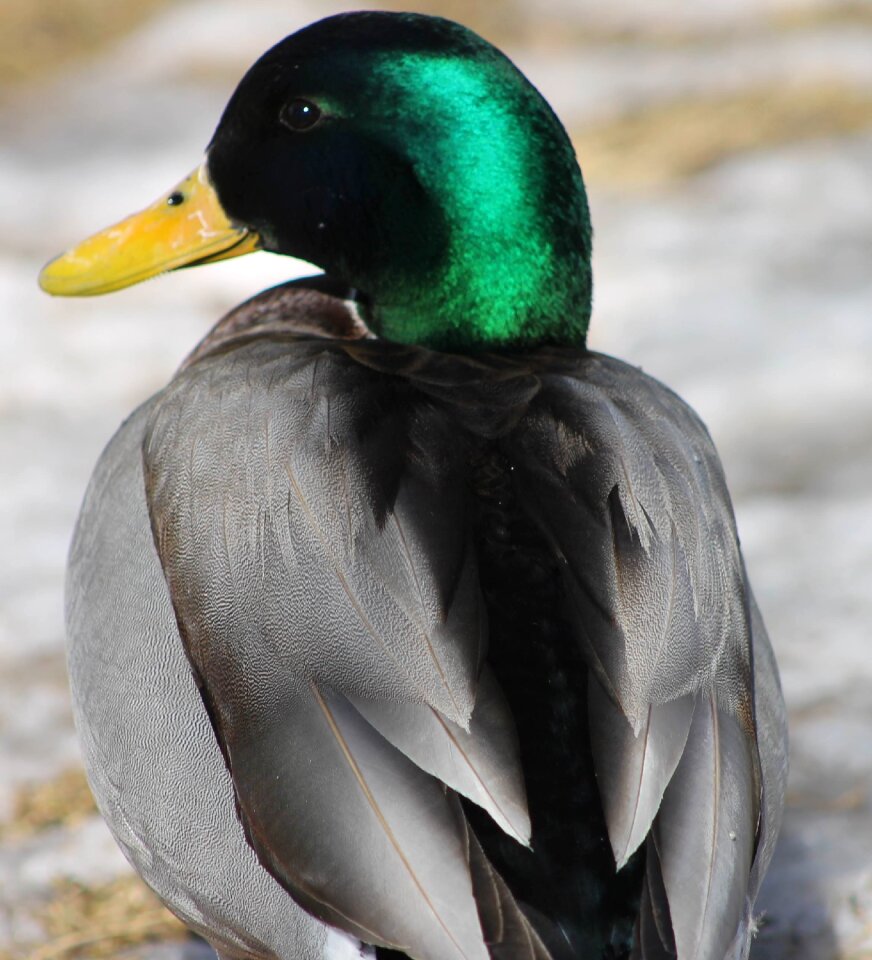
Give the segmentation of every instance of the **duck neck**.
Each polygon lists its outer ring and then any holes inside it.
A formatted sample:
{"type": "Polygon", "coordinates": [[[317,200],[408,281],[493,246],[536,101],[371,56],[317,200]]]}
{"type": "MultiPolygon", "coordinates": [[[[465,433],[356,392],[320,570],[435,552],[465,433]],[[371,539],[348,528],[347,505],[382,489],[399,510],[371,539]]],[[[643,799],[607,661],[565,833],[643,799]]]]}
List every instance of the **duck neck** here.
{"type": "Polygon", "coordinates": [[[420,95],[421,133],[418,143],[403,143],[423,192],[433,207],[430,211],[408,211],[412,231],[438,230],[441,255],[396,273],[373,294],[372,326],[384,338],[442,349],[469,350],[553,343],[583,346],[589,320],[591,300],[591,230],[585,190],[574,151],[564,129],[537,91],[520,76],[506,59],[504,69],[486,75],[455,61],[436,58],[426,62],[390,61],[391,83],[402,82],[403,70],[410,74],[420,95]],[[439,90],[439,98],[428,98],[427,90],[439,90]]]}
{"type": "Polygon", "coordinates": [[[384,292],[373,304],[372,326],[385,338],[439,349],[468,350],[552,343],[583,346],[590,312],[590,263],[579,251],[563,249],[542,234],[538,220],[512,216],[500,231],[488,235],[476,224],[468,224],[469,229],[454,229],[444,266],[407,284],[401,284],[384,292]]]}

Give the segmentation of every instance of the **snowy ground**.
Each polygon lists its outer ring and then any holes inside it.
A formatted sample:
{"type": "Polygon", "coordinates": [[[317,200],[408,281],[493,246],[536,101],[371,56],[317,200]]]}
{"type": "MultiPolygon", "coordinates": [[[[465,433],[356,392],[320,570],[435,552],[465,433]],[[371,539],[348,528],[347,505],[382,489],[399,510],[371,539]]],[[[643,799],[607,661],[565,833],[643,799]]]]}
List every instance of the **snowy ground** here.
{"type": "MultiPolygon", "coordinates": [[[[596,236],[596,306],[592,345],[626,358],[666,381],[699,410],[719,445],[731,483],[749,568],[778,654],[791,715],[792,769],[787,823],[761,903],[769,915],[753,955],[761,960],[872,958],[872,647],[868,634],[872,610],[872,126],[841,138],[804,137],[732,157],[699,175],[651,190],[591,188],[596,236]]],[[[267,254],[174,275],[100,300],[51,301],[34,286],[39,265],[66,245],[151,200],[195,166],[239,71],[265,47],[303,23],[341,7],[311,0],[264,0],[256,4],[182,2],[96,60],[6,100],[0,116],[0,775],[0,824],[11,817],[15,795],[24,784],[47,781],[78,762],[63,670],[62,585],[66,546],[85,483],[99,451],[125,413],[163,383],[213,318],[252,292],[303,268],[267,254]]],[[[739,90],[745,85],[827,78],[872,90],[872,19],[828,17],[799,28],[772,31],[769,21],[790,11],[788,2],[713,3],[687,20],[685,3],[666,3],[657,26],[684,31],[680,43],[647,38],[640,4],[551,0],[553,22],[598,27],[608,39],[547,55],[540,49],[511,51],[574,129],[626,108],[739,90]]],[[[98,886],[127,869],[100,821],[92,817],[78,825],[0,842],[0,952],[27,954],[26,944],[45,938],[31,910],[64,875],[98,886]]],[[[139,958],[193,960],[203,953],[191,943],[139,948],[139,958]]]]}

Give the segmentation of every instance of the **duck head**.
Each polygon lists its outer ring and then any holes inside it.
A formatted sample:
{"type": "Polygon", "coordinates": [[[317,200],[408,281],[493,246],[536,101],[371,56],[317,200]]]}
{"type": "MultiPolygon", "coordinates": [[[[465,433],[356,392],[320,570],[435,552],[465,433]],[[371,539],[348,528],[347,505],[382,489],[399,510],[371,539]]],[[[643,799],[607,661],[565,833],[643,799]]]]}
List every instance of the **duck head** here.
{"type": "Polygon", "coordinates": [[[354,13],[322,20],[281,41],[254,64],[231,97],[208,148],[203,165],[149,208],[92,237],[46,266],[39,281],[47,292],[65,296],[110,292],[169,269],[226,258],[261,248],[306,260],[367,295],[369,326],[382,337],[444,349],[531,345],[535,343],[583,344],[591,309],[590,222],[583,182],[569,137],[544,99],[504,55],[469,30],[451,21],[414,14],[354,13]]]}

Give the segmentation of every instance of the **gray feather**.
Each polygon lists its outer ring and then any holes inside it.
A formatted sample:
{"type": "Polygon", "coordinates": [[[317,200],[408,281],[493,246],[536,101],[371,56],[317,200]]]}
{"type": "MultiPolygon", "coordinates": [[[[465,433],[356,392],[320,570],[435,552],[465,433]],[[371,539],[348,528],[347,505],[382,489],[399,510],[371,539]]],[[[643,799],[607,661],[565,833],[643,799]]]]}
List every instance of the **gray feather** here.
{"type": "MultiPolygon", "coordinates": [[[[248,835],[263,863],[314,915],[370,943],[389,945],[421,958],[483,958],[485,954],[459,823],[443,786],[385,740],[363,717],[367,706],[388,731],[388,703],[443,726],[442,744],[469,727],[484,646],[484,609],[464,521],[462,488],[455,483],[457,456],[443,417],[428,405],[414,414],[397,402],[397,383],[361,368],[331,344],[251,342],[229,354],[207,357],[180,374],[153,413],[144,449],[146,484],[155,538],[185,643],[229,763],[248,835]],[[356,711],[342,694],[355,697],[356,711]]],[[[514,832],[527,831],[510,726],[492,746],[475,747],[498,796],[513,805],[514,832]]],[[[463,774],[470,790],[475,773],[463,774]]]]}
{"type": "Polygon", "coordinates": [[[784,810],[788,768],[788,735],[786,711],[773,651],[758,606],[749,586],[748,593],[754,648],[755,704],[755,723],[761,771],[761,808],[757,842],[745,906],[745,918],[730,953],[730,959],[747,960],[751,945],[752,932],[755,928],[753,912],[754,903],[773,854],[784,810]]]}
{"type": "Polygon", "coordinates": [[[669,916],[681,958],[723,958],[734,942],[744,945],[748,936],[752,904],[777,831],[783,799],[786,746],[783,703],[765,631],[749,595],[732,509],[718,458],[703,425],[681,400],[655,381],[611,358],[589,355],[541,377],[543,386],[507,443],[528,508],[564,562],[564,580],[574,622],[592,674],[589,706],[593,754],[611,843],[619,867],[650,833],[657,839],[657,869],[647,877],[638,930],[650,957],[671,946],[662,929],[655,938],[650,930],[669,916]]]}
{"type": "Polygon", "coordinates": [[[426,960],[485,960],[487,955],[471,889],[463,824],[442,787],[384,740],[341,696],[311,683],[288,690],[282,702],[268,707],[261,718],[250,717],[243,735],[225,740],[248,834],[264,865],[292,891],[296,899],[316,916],[370,943],[390,946],[426,960]]]}
{"type": "Polygon", "coordinates": [[[452,788],[480,805],[513,837],[526,842],[530,831],[512,721],[485,668],[486,618],[472,538],[461,430],[496,444],[511,466],[514,492],[562,563],[566,610],[592,675],[589,703],[592,745],[610,840],[619,866],[648,838],[648,865],[637,931],[648,960],[677,945],[682,960],[722,957],[746,937],[754,895],[771,852],[783,797],[783,708],[765,633],[749,601],[732,513],[719,462],[704,427],[676,396],[629,366],[594,354],[541,351],[531,358],[458,359],[376,341],[295,341],[277,334],[273,317],[266,336],[230,331],[198,353],[151,408],[142,451],[149,516],[181,638],[232,773],[241,819],[262,863],[311,913],[363,941],[392,946],[420,958],[486,958],[531,960],[557,956],[470,837],[452,788]]]}
{"type": "Polygon", "coordinates": [[[470,869],[476,902],[490,956],[494,960],[553,960],[552,956],[533,924],[515,899],[505,882],[488,861],[475,835],[468,831],[470,869]]]}
{"type": "Polygon", "coordinates": [[[167,587],[151,537],[142,472],[141,445],[153,400],[132,414],[109,443],[95,469],[74,534],[69,561],[66,592],[67,643],[72,702],[89,781],[101,812],[125,855],[162,901],[181,919],[228,957],[321,959],[327,930],[301,908],[257,862],[235,813],[233,786],[185,657],[167,587]]]}
{"type": "Polygon", "coordinates": [[[752,906],[772,857],[784,810],[788,768],[788,735],[786,711],[775,658],[761,614],[750,586],[748,592],[754,646],[755,716],[762,779],[762,801],[761,822],[749,889],[749,901],[752,906]]]}
{"type": "Polygon", "coordinates": [[[755,792],[753,747],[739,722],[719,708],[714,696],[698,698],[684,754],[668,787],[653,830],[678,953],[682,960],[701,960],[724,957],[744,917],[747,889],[754,850],[759,804],[755,792]]]}
{"type": "Polygon", "coordinates": [[[565,581],[579,638],[597,678],[638,732],[652,703],[662,704],[716,684],[738,705],[751,688],[750,641],[744,599],[744,578],[731,506],[718,459],[704,426],[683,402],[659,383],[612,358],[588,354],[576,362],[570,374],[543,376],[542,389],[509,442],[529,508],[565,562],[565,581]]]}
{"type": "Polygon", "coordinates": [[[155,538],[191,658],[218,703],[231,703],[244,679],[239,674],[256,666],[260,677],[301,676],[364,697],[429,704],[461,726],[468,725],[482,650],[481,604],[462,519],[462,502],[449,473],[457,458],[441,422],[418,422],[420,443],[426,443],[427,460],[406,455],[407,428],[391,382],[379,380],[326,344],[277,344],[253,342],[226,356],[205,359],[177,377],[153,413],[144,451],[147,489],[155,538]]]}
{"type": "Polygon", "coordinates": [[[673,960],[676,956],[675,945],[667,897],[663,883],[660,861],[653,838],[649,836],[646,845],[646,866],[636,927],[636,935],[631,960],[673,960]]]}
{"type": "Polygon", "coordinates": [[[619,870],[646,838],[659,808],[665,790],[680,760],[685,747],[694,710],[692,696],[686,695],[666,704],[650,704],[647,715],[637,735],[619,708],[602,689],[592,673],[589,682],[588,703],[592,748],[609,836],[619,870]]]}
{"type": "Polygon", "coordinates": [[[489,670],[484,668],[480,677],[469,732],[443,717],[434,709],[424,705],[368,700],[358,697],[348,697],[354,706],[384,737],[420,767],[486,810],[506,833],[525,845],[530,841],[530,825],[514,723],[505,700],[489,670]]]}

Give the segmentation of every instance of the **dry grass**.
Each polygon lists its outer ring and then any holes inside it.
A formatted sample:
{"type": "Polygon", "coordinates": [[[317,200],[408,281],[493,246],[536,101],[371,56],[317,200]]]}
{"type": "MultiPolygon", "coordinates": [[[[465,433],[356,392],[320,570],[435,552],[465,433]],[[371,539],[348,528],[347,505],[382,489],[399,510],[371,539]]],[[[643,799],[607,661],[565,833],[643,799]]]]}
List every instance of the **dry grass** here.
{"type": "Polygon", "coordinates": [[[149,942],[186,939],[189,935],[187,929],[171,914],[137,877],[125,876],[105,885],[90,887],[69,879],[60,880],[56,883],[53,898],[35,916],[47,933],[46,941],[21,953],[0,951],[0,960],[54,960],[72,960],[77,957],[100,958],[114,957],[120,951],[149,942]]]}
{"type": "Polygon", "coordinates": [[[654,106],[575,132],[574,140],[586,178],[592,183],[609,187],[652,187],[703,171],[720,161],[740,153],[808,139],[837,136],[872,128],[872,93],[838,82],[823,82],[764,87],[726,95],[676,101],[654,106]]]}
{"type": "Polygon", "coordinates": [[[378,8],[399,11],[410,10],[457,20],[472,28],[498,46],[560,50],[610,44],[642,44],[667,48],[695,45],[718,45],[764,35],[806,31],[828,26],[849,26],[872,27],[872,5],[866,0],[845,0],[840,4],[799,1],[795,4],[733,23],[684,25],[674,20],[659,21],[650,19],[635,24],[629,17],[623,22],[611,22],[600,17],[567,19],[543,14],[536,5],[525,0],[381,0],[378,8]]]}
{"type": "MultiPolygon", "coordinates": [[[[770,15],[728,26],[683,28],[675,22],[613,25],[601,20],[585,21],[545,16],[528,0],[380,0],[376,7],[391,10],[411,10],[448,17],[463,22],[501,47],[553,50],[581,49],[587,46],[619,43],[670,46],[720,43],[753,35],[810,30],[831,25],[872,26],[872,5],[865,0],[846,0],[842,4],[800,2],[770,15]]],[[[177,0],[0,0],[0,93],[11,92],[23,82],[58,72],[75,60],[91,55],[177,0]]],[[[235,63],[230,71],[217,70],[214,64],[207,75],[239,72],[235,63]]],[[[323,14],[334,12],[329,0],[323,0],[323,14]]]]}
{"type": "Polygon", "coordinates": [[[851,26],[872,27],[872,5],[866,0],[847,0],[839,4],[826,3],[820,4],[800,4],[794,7],[781,8],[773,13],[771,22],[776,28],[788,30],[806,30],[833,25],[838,26],[851,26]]]}
{"type": "Polygon", "coordinates": [[[377,6],[381,9],[392,11],[411,11],[444,17],[461,22],[498,45],[509,45],[529,42],[537,21],[547,21],[546,17],[534,17],[527,3],[517,0],[488,0],[484,2],[470,2],[466,0],[420,0],[409,2],[401,0],[382,0],[377,6]]]}
{"type": "Polygon", "coordinates": [[[560,51],[620,43],[651,43],[659,45],[679,45],[697,40],[700,35],[673,27],[661,28],[615,25],[599,20],[566,19],[553,14],[545,15],[528,0],[482,0],[472,3],[466,0],[381,0],[377,6],[381,9],[397,11],[412,11],[445,17],[461,22],[501,48],[560,51]]]}
{"type": "MultiPolygon", "coordinates": [[[[86,956],[90,958],[112,957],[122,949],[157,940],[180,939],[188,936],[186,928],[171,914],[136,876],[128,875],[106,884],[92,887],[68,878],[58,879],[48,902],[32,909],[32,916],[46,932],[46,942],[18,950],[0,947],[0,960],[56,960],[86,956]]],[[[45,830],[58,827],[73,828],[97,812],[83,772],[79,769],[65,771],[51,781],[24,786],[15,794],[11,819],[0,826],[0,841],[21,840],[45,830]]]]}
{"type": "Polygon", "coordinates": [[[77,58],[91,54],[145,20],[156,10],[169,4],[172,0],[1,0],[0,5],[0,89],[55,72],[77,58]]]}
{"type": "Polygon", "coordinates": [[[0,824],[0,839],[13,839],[31,835],[42,830],[58,826],[72,827],[96,813],[96,807],[82,770],[77,768],[65,771],[50,781],[25,785],[16,792],[13,801],[12,817],[9,821],[0,824]]]}

